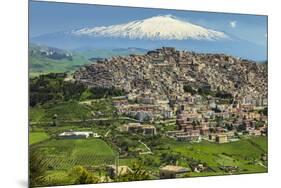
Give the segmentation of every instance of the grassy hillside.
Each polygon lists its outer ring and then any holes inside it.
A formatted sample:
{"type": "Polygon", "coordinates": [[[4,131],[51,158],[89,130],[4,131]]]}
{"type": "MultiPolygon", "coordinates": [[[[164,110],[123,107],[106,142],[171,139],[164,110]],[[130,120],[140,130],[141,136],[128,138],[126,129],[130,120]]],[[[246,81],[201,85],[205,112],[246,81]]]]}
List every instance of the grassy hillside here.
{"type": "Polygon", "coordinates": [[[47,133],[43,132],[30,132],[29,137],[29,143],[30,145],[38,143],[45,140],[49,139],[50,137],[47,133]]]}
{"type": "Polygon", "coordinates": [[[219,172],[218,166],[238,166],[240,169],[240,173],[244,173],[265,172],[268,170],[259,164],[260,158],[261,160],[261,155],[267,152],[267,137],[255,137],[247,139],[243,139],[237,142],[222,144],[211,143],[206,141],[200,143],[188,144],[182,144],[178,143],[174,144],[169,144],[173,151],[178,152],[185,156],[193,158],[200,161],[205,162],[215,171],[219,172]]]}
{"type": "Polygon", "coordinates": [[[131,54],[143,54],[147,51],[144,49],[133,48],[123,49],[86,49],[74,51],[59,49],[44,46],[40,46],[35,44],[30,44],[29,51],[29,71],[31,77],[40,75],[41,74],[65,72],[71,72],[77,70],[81,66],[86,64],[95,63],[88,60],[91,58],[109,58],[115,56],[125,56],[131,54]],[[53,55],[47,55],[51,52],[55,52],[57,56],[53,55]]]}
{"type": "Polygon", "coordinates": [[[75,101],[61,102],[54,104],[50,104],[38,105],[34,107],[30,108],[30,121],[33,122],[37,122],[52,121],[55,113],[57,116],[57,121],[64,120],[77,120],[88,119],[93,118],[93,114],[97,114],[96,118],[101,117],[113,117],[114,107],[112,106],[112,102],[109,98],[108,100],[103,100],[91,101],[91,105],[84,103],[75,101]]]}
{"type": "Polygon", "coordinates": [[[49,72],[55,73],[62,72],[73,71],[80,67],[81,65],[88,64],[90,63],[87,58],[83,57],[83,56],[78,54],[74,54],[72,60],[66,59],[57,60],[39,56],[40,55],[30,55],[29,58],[29,66],[30,76],[36,76],[42,74],[51,73],[49,72]]]}
{"type": "Polygon", "coordinates": [[[58,118],[56,119],[61,120],[79,120],[83,118],[83,117],[87,118],[91,118],[91,109],[89,109],[86,105],[82,105],[77,102],[72,101],[74,102],[62,102],[54,105],[52,104],[48,104],[40,106],[36,106],[36,107],[30,109],[30,121],[34,122],[43,121],[52,121],[54,114],[57,114],[58,118]]]}

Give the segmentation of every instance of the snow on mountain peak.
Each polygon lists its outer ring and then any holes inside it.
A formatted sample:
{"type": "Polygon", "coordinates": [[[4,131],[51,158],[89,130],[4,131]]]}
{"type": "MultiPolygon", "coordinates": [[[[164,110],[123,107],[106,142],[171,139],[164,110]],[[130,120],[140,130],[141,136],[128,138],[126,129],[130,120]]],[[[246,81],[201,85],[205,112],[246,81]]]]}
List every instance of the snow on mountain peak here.
{"type": "Polygon", "coordinates": [[[72,34],[79,36],[105,37],[122,38],[137,39],[160,40],[185,40],[189,39],[198,40],[209,40],[209,41],[226,39],[230,38],[226,34],[222,32],[209,29],[178,19],[171,15],[162,15],[149,18],[142,20],[138,20],[123,24],[90,28],[85,28],[77,30],[73,30],[72,34]]]}

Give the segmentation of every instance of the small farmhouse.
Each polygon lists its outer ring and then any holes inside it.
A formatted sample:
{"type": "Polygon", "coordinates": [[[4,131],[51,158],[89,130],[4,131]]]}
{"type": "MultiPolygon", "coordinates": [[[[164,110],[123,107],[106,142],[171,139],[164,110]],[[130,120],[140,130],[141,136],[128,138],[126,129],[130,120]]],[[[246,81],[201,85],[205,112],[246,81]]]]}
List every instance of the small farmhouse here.
{"type": "Polygon", "coordinates": [[[160,179],[163,179],[176,178],[182,174],[189,172],[190,172],[190,169],[184,167],[178,166],[168,165],[166,166],[165,166],[161,168],[160,169],[160,179]]]}
{"type": "Polygon", "coordinates": [[[216,135],[216,142],[219,143],[227,143],[228,142],[228,138],[226,134],[220,134],[216,135]]]}

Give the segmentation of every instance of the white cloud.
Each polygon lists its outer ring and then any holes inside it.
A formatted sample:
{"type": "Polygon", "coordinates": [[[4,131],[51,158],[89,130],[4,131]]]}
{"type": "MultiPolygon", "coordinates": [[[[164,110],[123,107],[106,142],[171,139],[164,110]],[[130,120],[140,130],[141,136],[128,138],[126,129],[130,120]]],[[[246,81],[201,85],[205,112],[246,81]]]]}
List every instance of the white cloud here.
{"type": "Polygon", "coordinates": [[[236,28],[237,22],[235,21],[230,21],[229,23],[230,27],[235,28],[236,28]]]}
{"type": "Polygon", "coordinates": [[[268,36],[267,32],[264,36],[266,39],[268,36]]]}

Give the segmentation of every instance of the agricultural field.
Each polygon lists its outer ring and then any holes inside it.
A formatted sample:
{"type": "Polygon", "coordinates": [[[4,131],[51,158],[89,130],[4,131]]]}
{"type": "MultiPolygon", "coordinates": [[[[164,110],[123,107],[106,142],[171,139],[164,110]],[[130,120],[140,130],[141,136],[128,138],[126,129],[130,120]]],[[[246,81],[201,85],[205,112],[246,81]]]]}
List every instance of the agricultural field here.
{"type": "MultiPolygon", "coordinates": [[[[164,136],[165,131],[175,129],[176,125],[172,121],[169,123],[155,123],[159,135],[152,137],[145,137],[141,134],[120,132],[119,127],[128,121],[118,119],[114,112],[115,110],[112,104],[112,99],[109,98],[105,99],[97,99],[77,101],[68,101],[52,104],[37,105],[30,110],[30,120],[38,124],[33,125],[30,135],[30,139],[31,149],[43,155],[45,159],[44,163],[47,169],[46,176],[51,179],[53,178],[61,184],[73,181],[67,175],[72,168],[79,166],[90,167],[100,167],[115,163],[119,151],[118,163],[132,168],[134,164],[138,163],[142,164],[142,168],[148,172],[151,179],[159,179],[159,167],[170,164],[183,166],[191,169],[193,164],[204,164],[208,166],[208,170],[201,172],[190,172],[188,177],[198,176],[255,173],[267,172],[266,164],[262,163],[261,156],[267,153],[267,137],[242,137],[239,141],[221,144],[204,141],[199,143],[179,142],[164,136]],[[92,131],[97,133],[103,137],[102,139],[56,139],[58,134],[68,130],[83,131],[92,131]],[[237,166],[238,170],[234,172],[227,172],[222,169],[223,166],[237,166]],[[45,124],[40,124],[40,122],[52,122],[54,114],[58,114],[57,119],[58,124],[55,126],[49,123],[45,124]],[[103,121],[86,121],[92,119],[103,119],[103,121]],[[148,149],[144,145],[145,143],[150,149],[152,153],[147,153],[148,149]]],[[[105,169],[93,172],[106,174],[105,169]]]]}
{"type": "MultiPolygon", "coordinates": [[[[142,132],[125,132],[120,129],[124,124],[138,121],[130,117],[116,113],[117,109],[113,105],[113,101],[117,96],[111,96],[103,97],[110,93],[106,90],[81,91],[77,94],[70,95],[74,98],[58,97],[65,91],[60,91],[53,96],[52,100],[39,100],[34,106],[30,106],[30,138],[29,142],[30,146],[30,152],[35,152],[40,157],[42,157],[42,161],[38,163],[44,170],[44,182],[39,183],[40,186],[76,184],[77,178],[74,172],[76,168],[84,168],[92,175],[100,178],[99,182],[102,182],[104,178],[108,178],[108,165],[117,164],[127,166],[133,170],[137,164],[149,175],[142,178],[146,179],[159,179],[159,170],[162,166],[169,165],[178,165],[192,170],[191,172],[184,174],[183,177],[189,177],[223,175],[234,174],[257,173],[262,173],[267,172],[267,160],[261,160],[267,153],[267,137],[264,136],[254,137],[247,135],[240,136],[238,141],[220,144],[203,140],[199,143],[183,141],[176,141],[175,139],[167,137],[165,133],[177,129],[176,119],[160,120],[151,123],[157,130],[157,135],[143,135],[142,132]],[[101,138],[73,139],[58,139],[58,135],[66,131],[91,131],[101,136],[101,138]],[[207,168],[200,172],[193,170],[197,164],[202,164],[207,168]],[[229,171],[227,167],[235,169],[229,171]],[[102,98],[94,98],[98,96],[102,96],[102,98]]],[[[61,82],[51,81],[48,84],[56,91],[55,86],[61,82]]],[[[45,95],[34,95],[45,99],[45,95]]],[[[45,87],[39,85],[36,89],[45,87]]],[[[43,79],[39,83],[47,81],[43,79]]],[[[116,178],[112,181],[119,181],[116,178]]],[[[104,180],[108,182],[112,180],[104,180]]]]}
{"type": "Polygon", "coordinates": [[[267,172],[267,168],[261,161],[261,156],[267,152],[267,137],[251,137],[247,138],[244,138],[238,141],[224,144],[211,143],[206,141],[199,143],[178,142],[174,140],[165,138],[156,138],[155,143],[162,143],[156,146],[152,146],[153,141],[149,140],[142,141],[149,144],[147,145],[151,147],[152,154],[144,155],[139,155],[134,158],[131,157],[119,159],[122,165],[130,165],[137,161],[141,161],[143,163],[146,170],[151,172],[151,175],[159,176],[159,166],[162,166],[166,164],[176,164],[190,168],[193,163],[204,164],[208,166],[209,170],[200,173],[192,172],[188,175],[191,176],[222,175],[232,174],[255,173],[262,173],[267,172]],[[231,172],[226,172],[220,168],[224,166],[238,166],[238,171],[230,173],[231,172]]]}
{"type": "MultiPolygon", "coordinates": [[[[231,143],[221,144],[212,143],[204,141],[200,143],[196,143],[178,142],[172,139],[164,138],[146,138],[141,141],[150,147],[152,154],[139,154],[146,149],[133,136],[119,135],[126,138],[121,139],[121,143],[125,143],[129,146],[127,155],[117,157],[117,150],[116,143],[106,144],[113,135],[109,134],[109,138],[105,138],[105,140],[93,138],[87,139],[51,139],[40,142],[34,143],[31,148],[44,156],[47,173],[46,177],[53,179],[61,184],[69,184],[73,180],[67,175],[75,166],[94,167],[100,168],[103,166],[114,164],[117,158],[119,165],[126,165],[132,168],[134,164],[139,163],[143,164],[142,168],[150,173],[150,179],[159,179],[159,167],[168,164],[176,164],[190,168],[193,161],[200,163],[207,164],[210,170],[199,173],[193,172],[189,173],[188,177],[199,176],[226,175],[231,173],[223,171],[219,166],[238,166],[239,171],[230,174],[254,173],[267,172],[267,168],[259,164],[261,155],[267,152],[267,137],[254,137],[244,138],[239,141],[231,143]]],[[[99,174],[106,174],[105,168],[104,170],[93,171],[99,174]]]]}
{"type": "Polygon", "coordinates": [[[198,143],[180,143],[172,142],[166,145],[174,152],[176,152],[186,157],[192,158],[202,163],[206,163],[212,169],[214,173],[212,174],[216,175],[216,173],[222,171],[217,167],[222,166],[237,166],[239,169],[239,173],[267,172],[267,168],[262,165],[260,165],[261,157],[263,154],[267,153],[267,137],[250,137],[252,138],[243,139],[239,141],[228,143],[222,144],[212,143],[205,141],[198,143]]]}
{"type": "Polygon", "coordinates": [[[43,132],[30,132],[29,137],[29,143],[30,145],[35,144],[41,142],[50,138],[50,137],[47,133],[43,132]]]}
{"type": "Polygon", "coordinates": [[[113,164],[115,159],[115,154],[113,150],[102,139],[96,139],[53,139],[49,141],[37,144],[32,147],[31,150],[35,150],[44,156],[46,166],[52,170],[64,170],[69,169],[77,165],[94,165],[109,164],[113,164]]]}

